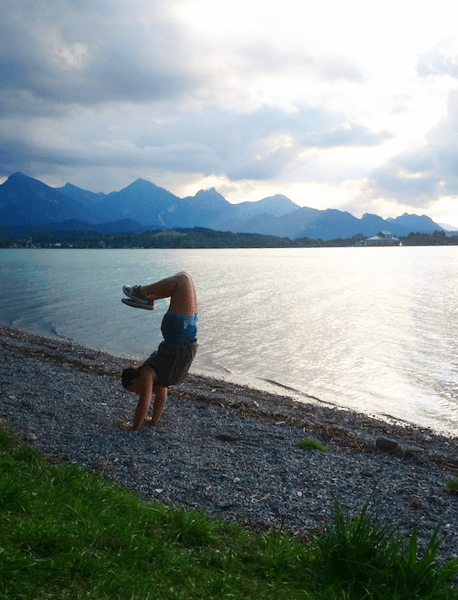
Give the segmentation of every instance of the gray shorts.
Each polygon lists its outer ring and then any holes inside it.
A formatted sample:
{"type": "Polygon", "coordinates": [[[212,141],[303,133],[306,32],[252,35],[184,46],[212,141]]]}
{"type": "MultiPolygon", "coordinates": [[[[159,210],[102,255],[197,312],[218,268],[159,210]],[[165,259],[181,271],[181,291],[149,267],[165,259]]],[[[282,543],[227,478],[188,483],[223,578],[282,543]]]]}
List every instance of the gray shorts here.
{"type": "Polygon", "coordinates": [[[181,383],[185,378],[194,359],[197,349],[197,342],[193,341],[177,345],[168,344],[164,340],[159,346],[157,350],[151,354],[144,364],[150,365],[157,374],[158,378],[155,384],[160,386],[167,387],[181,383]]]}

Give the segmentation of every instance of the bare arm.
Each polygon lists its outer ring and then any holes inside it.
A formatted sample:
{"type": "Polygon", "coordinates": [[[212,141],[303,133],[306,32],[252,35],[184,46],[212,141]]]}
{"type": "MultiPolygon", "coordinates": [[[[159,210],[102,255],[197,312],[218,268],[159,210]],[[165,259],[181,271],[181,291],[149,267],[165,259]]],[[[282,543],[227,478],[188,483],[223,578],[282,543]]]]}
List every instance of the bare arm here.
{"type": "Polygon", "coordinates": [[[167,397],[167,388],[162,386],[155,386],[154,391],[155,397],[153,407],[153,415],[151,421],[151,425],[156,425],[160,419],[161,416],[166,403],[167,397]]]}
{"type": "Polygon", "coordinates": [[[136,387],[135,392],[139,394],[139,398],[135,413],[134,423],[124,423],[121,427],[124,429],[131,429],[138,430],[143,423],[151,420],[146,418],[146,416],[151,402],[151,398],[153,390],[153,378],[149,372],[145,369],[142,372],[135,385],[136,387]]]}
{"type": "Polygon", "coordinates": [[[139,429],[142,424],[145,420],[150,405],[151,399],[151,391],[146,391],[140,394],[139,399],[135,413],[135,416],[133,428],[135,430],[139,429]]]}

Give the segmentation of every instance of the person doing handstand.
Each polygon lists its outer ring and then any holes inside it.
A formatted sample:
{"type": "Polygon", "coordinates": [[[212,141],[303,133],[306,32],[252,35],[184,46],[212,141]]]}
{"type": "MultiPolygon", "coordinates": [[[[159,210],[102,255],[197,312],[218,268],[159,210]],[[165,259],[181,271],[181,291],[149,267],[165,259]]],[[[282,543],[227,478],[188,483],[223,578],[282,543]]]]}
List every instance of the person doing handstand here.
{"type": "Polygon", "coordinates": [[[195,356],[197,348],[197,300],[194,284],[190,275],[181,271],[175,275],[152,284],[143,286],[124,286],[123,290],[128,298],[123,298],[124,303],[134,307],[153,310],[155,300],[170,298],[170,305],[162,320],[161,329],[164,340],[159,346],[140,367],[128,367],[122,371],[122,385],[127,391],[135,393],[139,396],[133,424],[129,422],[120,424],[122,428],[137,430],[143,424],[156,425],[161,417],[167,398],[167,387],[183,382],[195,356]],[[154,398],[152,417],[147,416],[153,392],[154,398]]]}

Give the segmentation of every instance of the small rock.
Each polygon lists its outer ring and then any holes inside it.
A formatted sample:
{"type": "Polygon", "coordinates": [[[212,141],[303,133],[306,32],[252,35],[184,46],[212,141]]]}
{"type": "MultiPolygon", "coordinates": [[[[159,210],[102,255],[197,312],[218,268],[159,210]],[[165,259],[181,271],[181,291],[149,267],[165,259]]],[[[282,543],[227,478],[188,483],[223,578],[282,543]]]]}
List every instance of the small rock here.
{"type": "Polygon", "coordinates": [[[225,442],[234,442],[239,440],[239,438],[230,435],[224,434],[217,434],[215,437],[217,440],[225,442]]]}
{"type": "Polygon", "coordinates": [[[388,439],[389,438],[379,437],[381,438],[377,438],[376,443],[377,448],[381,450],[386,452],[391,451],[395,449],[399,446],[398,442],[388,439]]]}

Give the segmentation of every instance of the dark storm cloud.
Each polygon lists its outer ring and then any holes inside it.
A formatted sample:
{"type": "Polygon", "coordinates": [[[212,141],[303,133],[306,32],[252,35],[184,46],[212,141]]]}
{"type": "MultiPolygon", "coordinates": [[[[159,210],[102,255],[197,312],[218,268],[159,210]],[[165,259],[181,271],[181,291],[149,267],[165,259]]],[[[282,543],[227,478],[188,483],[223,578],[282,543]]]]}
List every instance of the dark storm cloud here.
{"type": "Polygon", "coordinates": [[[160,19],[152,24],[145,25],[135,20],[135,3],[130,14],[125,4],[98,2],[88,4],[72,2],[52,2],[8,2],[4,4],[0,26],[0,67],[2,75],[0,98],[3,116],[10,113],[49,114],[53,107],[60,112],[62,104],[96,105],[102,102],[157,100],[175,96],[194,84],[179,61],[182,45],[181,38],[171,23],[160,19]]]}

